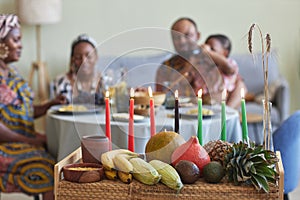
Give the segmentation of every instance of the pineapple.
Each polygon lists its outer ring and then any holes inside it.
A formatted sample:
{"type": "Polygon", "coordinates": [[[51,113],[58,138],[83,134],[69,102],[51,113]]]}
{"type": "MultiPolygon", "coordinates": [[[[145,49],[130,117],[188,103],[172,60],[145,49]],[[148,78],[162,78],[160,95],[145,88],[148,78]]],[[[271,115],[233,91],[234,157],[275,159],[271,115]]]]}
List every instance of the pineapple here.
{"type": "Polygon", "coordinates": [[[233,145],[227,152],[225,156],[223,165],[225,168],[229,181],[237,185],[243,182],[250,183],[254,185],[257,190],[263,189],[265,192],[269,192],[269,182],[275,184],[277,179],[278,179],[278,175],[274,169],[274,165],[278,160],[278,159],[273,151],[266,150],[261,146],[255,146],[252,143],[249,148],[248,145],[242,142],[233,144],[233,145]]]}
{"type": "Polygon", "coordinates": [[[227,142],[220,140],[214,140],[216,141],[211,141],[206,144],[203,146],[205,150],[206,150],[209,155],[211,159],[211,161],[215,161],[220,162],[223,166],[224,157],[227,151],[231,146],[231,144],[227,142]]]}

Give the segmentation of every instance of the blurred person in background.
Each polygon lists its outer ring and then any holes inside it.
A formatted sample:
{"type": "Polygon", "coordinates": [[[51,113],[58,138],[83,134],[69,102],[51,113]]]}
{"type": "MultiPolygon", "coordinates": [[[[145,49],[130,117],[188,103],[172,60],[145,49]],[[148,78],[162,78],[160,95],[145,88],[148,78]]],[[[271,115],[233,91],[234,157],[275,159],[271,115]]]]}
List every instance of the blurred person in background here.
{"type": "Polygon", "coordinates": [[[102,81],[100,73],[96,72],[96,65],[98,60],[97,47],[97,42],[92,38],[86,34],[80,34],[72,43],[71,48],[70,65],[69,69],[67,73],[62,74],[55,78],[52,90],[54,93],[54,95],[63,94],[66,98],[68,103],[77,103],[103,104],[103,92],[101,92],[102,86],[102,81]]]}
{"type": "Polygon", "coordinates": [[[180,96],[195,97],[201,88],[204,99],[204,103],[211,103],[212,99],[220,100],[221,93],[224,87],[223,81],[221,76],[215,65],[211,60],[207,54],[204,54],[201,48],[197,43],[201,36],[197,28],[195,21],[187,17],[183,17],[175,21],[171,27],[171,35],[175,51],[176,51],[172,57],[164,62],[162,64],[158,69],[156,75],[156,91],[162,91],[169,90],[174,91],[178,89],[180,96]]]}
{"type": "Polygon", "coordinates": [[[226,100],[226,104],[231,107],[237,109],[240,107],[241,97],[241,88],[244,88],[244,94],[246,94],[247,90],[246,86],[239,73],[239,69],[238,65],[236,61],[229,57],[231,50],[232,45],[230,39],[226,35],[220,34],[211,35],[206,39],[205,44],[202,45],[202,49],[204,49],[212,59],[215,63],[219,69],[223,77],[225,87],[228,93],[227,99],[226,100]]]}

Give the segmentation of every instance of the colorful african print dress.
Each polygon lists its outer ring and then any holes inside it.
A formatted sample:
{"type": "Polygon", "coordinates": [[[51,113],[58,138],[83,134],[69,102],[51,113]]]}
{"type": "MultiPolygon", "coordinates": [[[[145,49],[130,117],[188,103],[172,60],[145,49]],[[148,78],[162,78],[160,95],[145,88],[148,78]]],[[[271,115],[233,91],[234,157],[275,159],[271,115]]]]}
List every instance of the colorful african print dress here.
{"type": "MultiPolygon", "coordinates": [[[[53,178],[53,171],[54,159],[47,153],[43,147],[37,147],[25,143],[7,142],[0,144],[0,191],[5,192],[23,192],[29,194],[36,194],[46,192],[52,190],[54,181],[53,178]]],[[[5,94],[14,94],[14,99],[10,102],[5,102],[0,100],[0,122],[17,133],[32,138],[36,137],[34,129],[33,106],[33,94],[27,83],[24,80],[12,67],[10,70],[8,77],[3,77],[0,73],[0,86],[10,91],[5,94]]],[[[4,95],[1,92],[0,95],[4,95]]]]}

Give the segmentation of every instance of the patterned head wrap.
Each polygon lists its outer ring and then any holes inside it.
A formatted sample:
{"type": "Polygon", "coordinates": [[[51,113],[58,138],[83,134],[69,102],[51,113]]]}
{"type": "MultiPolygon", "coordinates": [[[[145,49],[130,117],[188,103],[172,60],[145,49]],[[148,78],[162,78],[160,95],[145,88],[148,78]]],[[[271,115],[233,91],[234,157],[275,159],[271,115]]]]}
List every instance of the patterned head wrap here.
{"type": "Polygon", "coordinates": [[[91,37],[86,34],[82,34],[80,35],[72,42],[71,49],[71,57],[73,54],[73,52],[76,45],[81,42],[86,42],[90,44],[96,49],[97,45],[97,42],[91,37]]]}
{"type": "Polygon", "coordinates": [[[19,28],[20,26],[19,21],[17,16],[13,14],[0,14],[0,39],[4,39],[11,30],[16,27],[19,28]]]}

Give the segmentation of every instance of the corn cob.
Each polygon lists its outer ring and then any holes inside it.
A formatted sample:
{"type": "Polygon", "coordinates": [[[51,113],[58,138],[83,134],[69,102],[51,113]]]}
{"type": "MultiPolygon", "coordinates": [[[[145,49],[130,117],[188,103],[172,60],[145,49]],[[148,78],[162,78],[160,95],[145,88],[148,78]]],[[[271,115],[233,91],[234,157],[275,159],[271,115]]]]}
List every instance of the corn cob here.
{"type": "Polygon", "coordinates": [[[143,183],[149,185],[153,185],[159,182],[161,178],[161,175],[148,163],[142,159],[140,158],[133,158],[129,160],[133,166],[133,174],[134,178],[143,183]]]}
{"type": "Polygon", "coordinates": [[[175,190],[179,192],[182,189],[183,185],[181,181],[180,177],[176,170],[170,165],[159,160],[153,160],[149,162],[158,172],[161,176],[161,182],[170,188],[175,190]]]}

